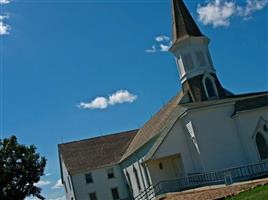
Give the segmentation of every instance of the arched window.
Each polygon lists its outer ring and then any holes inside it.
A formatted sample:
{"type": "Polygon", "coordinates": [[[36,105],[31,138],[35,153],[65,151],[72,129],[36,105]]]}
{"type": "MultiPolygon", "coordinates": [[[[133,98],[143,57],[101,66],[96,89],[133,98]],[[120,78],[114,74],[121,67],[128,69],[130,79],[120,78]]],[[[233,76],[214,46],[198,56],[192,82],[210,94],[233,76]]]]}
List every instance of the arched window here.
{"type": "Polygon", "coordinates": [[[205,80],[205,84],[207,92],[209,98],[216,97],[217,96],[212,82],[209,78],[206,78],[205,80]]]}
{"type": "Polygon", "coordinates": [[[266,141],[262,134],[258,132],[256,135],[256,142],[259,153],[261,160],[267,159],[268,157],[268,149],[266,141]]]}

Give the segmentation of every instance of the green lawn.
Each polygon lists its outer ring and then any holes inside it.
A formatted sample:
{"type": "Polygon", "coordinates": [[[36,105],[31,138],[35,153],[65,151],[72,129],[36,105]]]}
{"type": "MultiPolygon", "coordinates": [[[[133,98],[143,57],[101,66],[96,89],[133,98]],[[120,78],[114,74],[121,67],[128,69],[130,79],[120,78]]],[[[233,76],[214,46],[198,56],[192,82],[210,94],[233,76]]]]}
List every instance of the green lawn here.
{"type": "Polygon", "coordinates": [[[268,200],[268,185],[263,185],[265,186],[259,186],[251,190],[243,192],[233,197],[229,197],[225,199],[228,200],[268,200]]]}

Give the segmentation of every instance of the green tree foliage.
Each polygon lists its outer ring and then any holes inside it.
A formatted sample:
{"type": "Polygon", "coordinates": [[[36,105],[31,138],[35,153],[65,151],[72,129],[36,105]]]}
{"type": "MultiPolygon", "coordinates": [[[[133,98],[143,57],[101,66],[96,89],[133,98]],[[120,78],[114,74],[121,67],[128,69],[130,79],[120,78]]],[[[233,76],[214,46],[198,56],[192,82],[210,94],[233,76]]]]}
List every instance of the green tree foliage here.
{"type": "Polygon", "coordinates": [[[19,144],[15,135],[0,141],[0,200],[22,200],[31,195],[36,197],[40,199],[45,199],[41,194],[41,188],[36,187],[34,184],[38,182],[43,174],[44,176],[44,171],[46,163],[46,159],[38,154],[34,145],[27,146],[19,144]]]}

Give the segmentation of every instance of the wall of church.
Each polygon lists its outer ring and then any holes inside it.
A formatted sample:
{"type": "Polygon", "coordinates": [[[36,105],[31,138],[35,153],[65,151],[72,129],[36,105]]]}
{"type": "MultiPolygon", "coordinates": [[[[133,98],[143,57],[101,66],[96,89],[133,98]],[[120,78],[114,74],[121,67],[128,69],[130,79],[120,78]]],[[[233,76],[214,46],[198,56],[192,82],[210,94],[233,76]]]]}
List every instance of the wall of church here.
{"type": "MultiPolygon", "coordinates": [[[[184,170],[184,175],[190,175],[196,173],[202,172],[201,164],[200,163],[198,151],[192,141],[191,141],[189,133],[186,130],[184,126],[185,123],[183,119],[178,119],[172,129],[171,129],[159,148],[157,150],[152,158],[153,159],[158,159],[166,157],[172,155],[176,154],[180,154],[181,158],[181,160],[184,170]]],[[[155,174],[159,173],[156,170],[155,174]]]]}
{"type": "Polygon", "coordinates": [[[76,199],[79,200],[90,199],[89,196],[90,193],[96,193],[97,199],[102,200],[113,199],[111,189],[116,187],[119,193],[120,199],[128,198],[129,194],[126,186],[126,182],[124,178],[123,174],[119,165],[114,165],[116,166],[111,166],[106,168],[102,168],[91,171],[87,171],[80,173],[72,175],[73,186],[75,191],[76,199]],[[91,172],[93,181],[92,183],[86,183],[85,174],[86,174],[91,172]],[[114,178],[108,179],[107,174],[107,170],[113,168],[114,176],[114,178]]]}
{"type": "Polygon", "coordinates": [[[246,160],[246,156],[243,150],[242,140],[238,134],[236,125],[236,121],[232,117],[234,110],[234,103],[229,103],[227,104],[222,104],[203,108],[199,108],[190,112],[186,117],[186,122],[191,120],[200,152],[200,158],[202,166],[205,171],[219,170],[224,168],[228,168],[247,164],[246,160]]]}
{"type": "MultiPolygon", "coordinates": [[[[252,164],[257,163],[261,161],[260,158],[255,139],[255,137],[254,137],[256,133],[255,131],[259,122],[262,118],[267,121],[268,121],[268,107],[264,107],[262,108],[257,109],[253,110],[250,110],[238,113],[234,118],[234,119],[237,123],[237,127],[239,134],[242,139],[243,143],[243,147],[246,155],[247,162],[252,164]]],[[[264,135],[266,136],[266,140],[268,141],[268,135],[264,135]]]]}
{"type": "Polygon", "coordinates": [[[259,162],[259,159],[256,154],[256,146],[252,138],[253,131],[260,116],[265,116],[268,118],[267,108],[256,111],[252,111],[248,114],[244,113],[237,117],[233,117],[234,109],[234,103],[230,103],[196,109],[191,111],[182,118],[177,121],[158,149],[155,153],[152,159],[159,159],[176,154],[180,154],[185,171],[185,175],[201,172],[217,170],[259,162]],[[195,145],[186,126],[186,124],[191,121],[192,124],[197,146],[195,145]]]}

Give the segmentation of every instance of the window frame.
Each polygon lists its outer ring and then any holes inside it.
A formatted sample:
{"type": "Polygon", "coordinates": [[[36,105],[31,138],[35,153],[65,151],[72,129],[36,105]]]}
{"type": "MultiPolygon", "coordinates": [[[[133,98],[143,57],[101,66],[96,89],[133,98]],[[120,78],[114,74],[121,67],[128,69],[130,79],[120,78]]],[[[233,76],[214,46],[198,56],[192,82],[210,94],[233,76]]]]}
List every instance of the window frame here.
{"type": "Polygon", "coordinates": [[[255,143],[257,147],[258,152],[260,160],[263,161],[268,159],[268,147],[267,140],[263,134],[261,133],[263,132],[257,132],[255,138],[255,143]],[[262,145],[266,145],[264,147],[265,152],[260,151],[264,149],[261,149],[262,146],[258,146],[260,145],[257,140],[258,140],[258,138],[262,139],[261,143],[262,145]],[[265,155],[262,153],[266,153],[266,155],[265,155]]]}
{"type": "Polygon", "coordinates": [[[89,199],[92,200],[97,200],[98,199],[97,194],[96,192],[90,192],[89,195],[89,199]],[[95,195],[95,197],[93,198],[91,198],[91,195],[95,195]]]}
{"type": "Polygon", "coordinates": [[[117,187],[113,187],[115,188],[111,188],[111,192],[112,194],[113,200],[120,200],[120,196],[119,191],[117,187]],[[114,193],[113,191],[117,192],[116,193],[115,195],[117,196],[115,198],[114,193]]]}
{"type": "Polygon", "coordinates": [[[208,99],[217,99],[219,96],[219,94],[216,86],[215,79],[212,75],[208,74],[205,74],[203,77],[202,82],[204,90],[205,90],[206,96],[208,99]],[[214,90],[215,96],[211,97],[209,95],[206,85],[206,80],[208,79],[210,80],[214,90]]]}
{"type": "Polygon", "coordinates": [[[115,176],[114,169],[112,168],[108,168],[106,171],[107,177],[108,179],[112,179],[117,178],[115,176]],[[111,178],[110,176],[111,174],[111,178]],[[110,170],[111,170],[111,171],[110,172],[110,170]]]}
{"type": "Polygon", "coordinates": [[[93,176],[94,175],[90,172],[85,174],[85,178],[86,184],[89,184],[94,183],[93,176]],[[88,176],[90,176],[90,179],[88,179],[88,176]],[[92,181],[87,181],[90,180],[92,181]]]}

